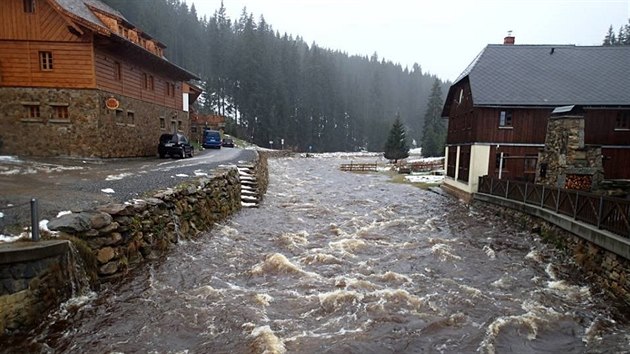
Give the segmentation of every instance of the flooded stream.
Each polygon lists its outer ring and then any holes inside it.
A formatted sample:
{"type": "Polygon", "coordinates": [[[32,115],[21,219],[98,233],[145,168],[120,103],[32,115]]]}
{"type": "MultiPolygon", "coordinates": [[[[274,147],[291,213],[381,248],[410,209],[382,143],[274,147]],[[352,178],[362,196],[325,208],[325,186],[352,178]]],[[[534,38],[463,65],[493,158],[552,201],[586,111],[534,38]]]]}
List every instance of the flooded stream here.
{"type": "Polygon", "coordinates": [[[23,343],[3,348],[9,352],[92,353],[420,353],[617,353],[630,349],[630,326],[604,297],[581,280],[578,270],[529,232],[517,229],[502,219],[468,207],[457,200],[405,184],[391,183],[383,173],[358,174],[339,171],[339,166],[350,158],[335,156],[318,156],[311,158],[270,159],[270,186],[259,209],[246,209],[195,240],[182,241],[166,259],[137,269],[129,281],[109,288],[77,305],[68,304],[23,343]]]}

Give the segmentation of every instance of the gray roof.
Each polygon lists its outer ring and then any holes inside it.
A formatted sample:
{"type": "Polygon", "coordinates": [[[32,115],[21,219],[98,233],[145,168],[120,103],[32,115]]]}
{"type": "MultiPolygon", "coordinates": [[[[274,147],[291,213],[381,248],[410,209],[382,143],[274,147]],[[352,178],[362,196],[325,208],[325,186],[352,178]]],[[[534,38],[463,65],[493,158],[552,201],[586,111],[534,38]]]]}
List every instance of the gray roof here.
{"type": "Polygon", "coordinates": [[[100,27],[106,27],[93,13],[88,7],[88,5],[121,18],[127,21],[121,13],[102,2],[98,0],[55,0],[63,9],[91,23],[100,27]]]}
{"type": "Polygon", "coordinates": [[[456,80],[454,85],[468,77],[475,106],[520,106],[602,105],[607,106],[630,105],[630,46],[613,47],[605,46],[542,45],[488,45],[456,80]]]}

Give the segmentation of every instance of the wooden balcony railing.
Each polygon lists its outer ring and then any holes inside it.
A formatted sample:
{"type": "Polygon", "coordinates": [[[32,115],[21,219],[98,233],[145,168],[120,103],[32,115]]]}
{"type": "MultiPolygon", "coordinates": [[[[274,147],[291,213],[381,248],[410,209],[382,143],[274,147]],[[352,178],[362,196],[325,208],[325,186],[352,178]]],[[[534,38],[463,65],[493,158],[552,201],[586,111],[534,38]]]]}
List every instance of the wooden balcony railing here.
{"type": "Polygon", "coordinates": [[[534,205],[572,218],[595,226],[601,229],[607,230],[625,238],[630,238],[630,200],[610,197],[581,191],[557,188],[513,180],[498,179],[488,176],[481,176],[479,180],[478,193],[497,196],[519,202],[534,205]]]}

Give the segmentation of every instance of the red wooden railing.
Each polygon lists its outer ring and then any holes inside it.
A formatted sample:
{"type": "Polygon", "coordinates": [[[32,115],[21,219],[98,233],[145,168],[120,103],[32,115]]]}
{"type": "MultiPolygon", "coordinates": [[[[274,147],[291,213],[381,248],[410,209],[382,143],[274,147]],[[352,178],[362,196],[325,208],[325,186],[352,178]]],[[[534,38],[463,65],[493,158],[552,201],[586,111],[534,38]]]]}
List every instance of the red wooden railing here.
{"type": "Polygon", "coordinates": [[[513,180],[498,179],[488,176],[481,176],[479,180],[478,193],[493,195],[523,203],[534,205],[555,212],[609,231],[626,238],[630,238],[630,200],[610,197],[581,191],[557,188],[513,180]]]}

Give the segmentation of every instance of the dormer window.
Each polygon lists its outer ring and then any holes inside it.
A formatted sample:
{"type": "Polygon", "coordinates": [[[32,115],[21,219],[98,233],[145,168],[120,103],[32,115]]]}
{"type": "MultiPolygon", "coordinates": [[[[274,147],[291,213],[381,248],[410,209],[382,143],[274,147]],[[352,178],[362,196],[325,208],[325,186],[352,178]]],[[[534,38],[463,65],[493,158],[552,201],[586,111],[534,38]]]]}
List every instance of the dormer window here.
{"type": "Polygon", "coordinates": [[[35,0],[23,0],[23,5],[25,14],[26,13],[34,13],[35,7],[35,0]]]}
{"type": "Polygon", "coordinates": [[[499,127],[502,128],[508,127],[512,127],[512,111],[507,110],[505,111],[500,111],[499,116],[499,127]]]}

